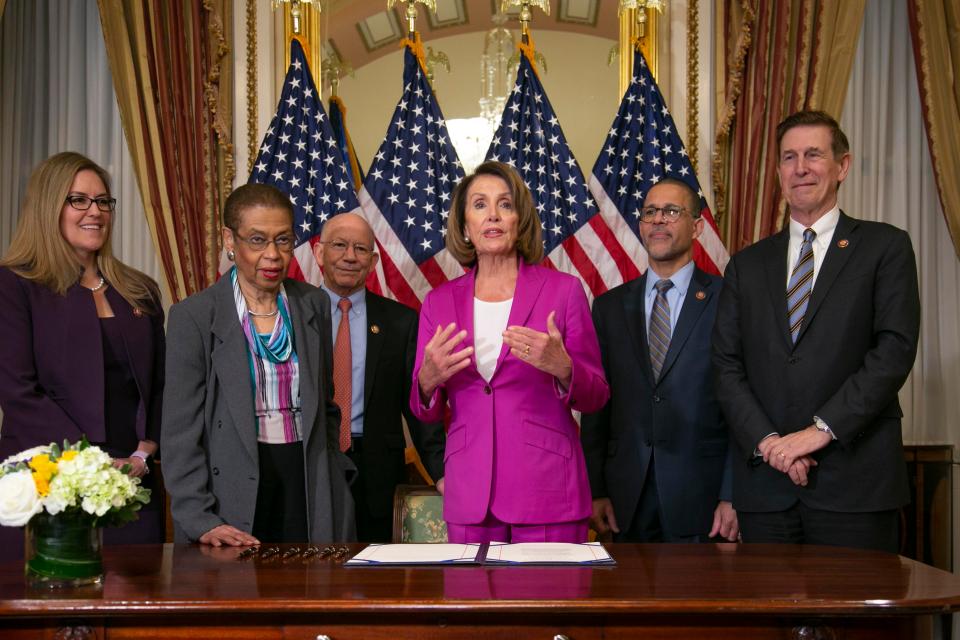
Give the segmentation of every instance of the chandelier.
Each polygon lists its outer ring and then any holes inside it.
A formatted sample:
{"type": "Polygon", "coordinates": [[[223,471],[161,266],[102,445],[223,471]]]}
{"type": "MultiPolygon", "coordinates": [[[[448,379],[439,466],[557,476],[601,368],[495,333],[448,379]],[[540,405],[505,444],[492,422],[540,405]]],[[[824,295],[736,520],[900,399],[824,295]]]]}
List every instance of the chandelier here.
{"type": "Polygon", "coordinates": [[[513,34],[503,26],[508,17],[501,11],[495,13],[492,19],[496,26],[485,34],[483,53],[481,57],[481,95],[479,102],[481,116],[495,126],[503,110],[512,85],[511,71],[509,62],[515,48],[515,42],[513,34]]]}

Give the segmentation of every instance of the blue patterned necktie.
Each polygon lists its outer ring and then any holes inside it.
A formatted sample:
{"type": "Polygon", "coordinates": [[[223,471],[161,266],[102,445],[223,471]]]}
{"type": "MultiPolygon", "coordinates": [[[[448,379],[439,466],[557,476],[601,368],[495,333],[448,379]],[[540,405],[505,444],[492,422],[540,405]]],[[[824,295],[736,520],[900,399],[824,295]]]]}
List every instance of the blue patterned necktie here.
{"type": "Polygon", "coordinates": [[[651,363],[655,381],[658,381],[671,339],[670,306],[665,293],[674,286],[670,279],[660,279],[653,285],[657,292],[651,314],[649,334],[649,340],[651,363]]]}
{"type": "Polygon", "coordinates": [[[814,257],[812,244],[816,236],[816,232],[808,227],[804,232],[799,255],[788,284],[787,293],[787,307],[792,341],[796,343],[808,304],[812,289],[814,269],[814,257]]]}

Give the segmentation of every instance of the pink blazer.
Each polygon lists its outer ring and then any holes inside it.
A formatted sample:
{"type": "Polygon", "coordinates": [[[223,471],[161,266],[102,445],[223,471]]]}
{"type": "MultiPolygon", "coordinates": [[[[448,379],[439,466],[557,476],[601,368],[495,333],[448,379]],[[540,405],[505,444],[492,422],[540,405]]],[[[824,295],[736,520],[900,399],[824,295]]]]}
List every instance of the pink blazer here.
{"type": "Polygon", "coordinates": [[[423,421],[441,420],[448,400],[451,408],[451,421],[446,441],[444,519],[455,524],[479,524],[489,512],[502,521],[513,524],[545,524],[582,520],[591,514],[591,495],[576,421],[570,411],[597,412],[608,399],[609,391],[601,364],[598,342],[582,285],[570,275],[521,262],[508,325],[522,325],[545,333],[548,313],[556,311],[555,320],[573,364],[572,382],[564,394],[554,378],[512,355],[504,344],[491,380],[487,383],[474,366],[467,367],[438,388],[427,407],[420,402],[417,378],[422,363],[424,347],[439,326],[454,322],[467,333],[462,346],[474,345],[473,311],[475,270],[428,293],[421,310],[416,361],[410,401],[413,412],[423,421]]]}

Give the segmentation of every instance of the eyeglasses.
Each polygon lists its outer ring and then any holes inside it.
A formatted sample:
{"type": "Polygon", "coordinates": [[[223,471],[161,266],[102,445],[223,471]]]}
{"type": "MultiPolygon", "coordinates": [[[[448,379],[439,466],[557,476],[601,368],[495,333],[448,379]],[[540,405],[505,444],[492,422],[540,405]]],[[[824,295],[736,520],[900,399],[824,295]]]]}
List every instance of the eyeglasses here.
{"type": "Polygon", "coordinates": [[[107,197],[90,198],[82,195],[68,195],[65,200],[70,206],[79,211],[85,211],[89,210],[92,204],[96,203],[98,210],[102,212],[114,212],[117,200],[115,198],[107,197]]]}
{"type": "Polygon", "coordinates": [[[653,223],[659,211],[662,215],[663,221],[667,223],[676,223],[682,213],[689,210],[687,208],[674,205],[667,205],[662,207],[651,206],[645,207],[639,211],[640,221],[646,223],[653,223]]]}
{"type": "Polygon", "coordinates": [[[350,244],[341,240],[334,240],[330,241],[321,241],[321,243],[326,245],[329,250],[336,254],[340,254],[345,253],[348,247],[352,248],[355,256],[360,260],[364,260],[370,257],[373,252],[373,249],[363,244],[355,243],[350,244]]]}
{"type": "Polygon", "coordinates": [[[248,245],[254,252],[263,252],[271,243],[275,245],[278,251],[285,253],[289,253],[293,251],[295,243],[295,238],[291,236],[282,235],[272,239],[268,239],[259,235],[254,235],[247,237],[243,237],[237,231],[232,231],[234,237],[248,245]]]}

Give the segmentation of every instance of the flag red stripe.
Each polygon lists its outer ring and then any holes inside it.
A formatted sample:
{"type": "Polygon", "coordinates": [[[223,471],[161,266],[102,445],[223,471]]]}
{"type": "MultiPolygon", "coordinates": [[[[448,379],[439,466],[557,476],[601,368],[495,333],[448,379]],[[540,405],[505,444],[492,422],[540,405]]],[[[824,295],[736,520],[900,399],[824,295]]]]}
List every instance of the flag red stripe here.
{"type": "Polygon", "coordinates": [[[568,255],[572,263],[579,273],[581,277],[587,284],[595,298],[605,292],[607,288],[599,272],[589,257],[583,250],[575,235],[571,235],[561,243],[568,255]]]}
{"type": "Polygon", "coordinates": [[[719,270],[711,257],[699,242],[693,242],[693,257],[696,264],[701,270],[714,275],[721,275],[719,270]]]}
{"type": "Polygon", "coordinates": [[[589,221],[590,225],[615,263],[625,283],[640,276],[640,272],[633,260],[626,252],[600,214],[596,214],[589,221]]]}
{"type": "Polygon", "coordinates": [[[287,274],[287,277],[295,280],[302,281],[306,281],[303,273],[296,258],[293,258],[290,262],[287,274]]]}
{"type": "Polygon", "coordinates": [[[434,258],[430,258],[418,266],[420,270],[432,288],[435,288],[446,282],[448,279],[445,273],[434,258]]]}
{"type": "Polygon", "coordinates": [[[382,265],[387,287],[391,290],[398,301],[418,311],[420,308],[420,301],[416,294],[397,267],[387,252],[381,250],[380,259],[382,265]]]}

